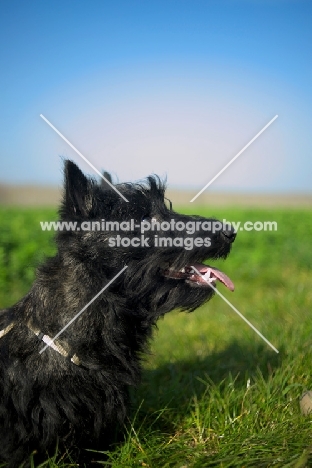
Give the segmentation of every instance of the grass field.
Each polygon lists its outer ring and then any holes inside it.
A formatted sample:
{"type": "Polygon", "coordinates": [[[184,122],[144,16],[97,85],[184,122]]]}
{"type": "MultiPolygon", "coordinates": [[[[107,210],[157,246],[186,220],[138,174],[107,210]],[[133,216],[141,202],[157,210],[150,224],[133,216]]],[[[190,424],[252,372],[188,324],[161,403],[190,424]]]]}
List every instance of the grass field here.
{"type": "MultiPolygon", "coordinates": [[[[277,221],[277,232],[247,231],[239,232],[230,257],[224,262],[213,262],[228,274],[237,288],[233,294],[219,284],[218,289],[279,349],[279,355],[272,350],[218,297],[191,314],[173,312],[159,322],[151,348],[151,354],[146,357],[142,386],[133,393],[133,414],[126,428],[125,442],[108,454],[110,467],[188,468],[215,467],[285,467],[300,468],[312,466],[312,417],[301,417],[298,400],[305,389],[312,389],[312,247],[312,209],[251,209],[234,209],[219,207],[212,213],[200,208],[200,214],[235,221],[277,221]]],[[[56,220],[56,213],[51,209],[25,209],[1,208],[0,213],[0,306],[4,307],[14,303],[29,289],[34,277],[34,266],[46,256],[53,253],[52,233],[40,231],[39,220],[56,220]]],[[[42,466],[61,467],[77,466],[60,454],[42,466]]]]}

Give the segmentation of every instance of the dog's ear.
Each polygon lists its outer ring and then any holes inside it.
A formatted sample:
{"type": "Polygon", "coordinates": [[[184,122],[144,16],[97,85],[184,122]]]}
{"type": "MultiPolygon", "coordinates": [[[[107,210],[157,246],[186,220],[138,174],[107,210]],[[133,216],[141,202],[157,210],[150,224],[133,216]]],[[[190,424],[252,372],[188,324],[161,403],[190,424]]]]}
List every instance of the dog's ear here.
{"type": "Polygon", "coordinates": [[[61,215],[74,216],[86,216],[90,213],[93,204],[92,201],[92,181],[85,176],[77,166],[71,160],[66,160],[64,169],[65,181],[63,205],[61,211],[61,215]]]}
{"type": "Polygon", "coordinates": [[[100,185],[103,190],[107,190],[112,188],[110,184],[114,185],[113,184],[113,182],[111,174],[106,171],[103,171],[102,174],[104,178],[101,178],[100,185]]]}

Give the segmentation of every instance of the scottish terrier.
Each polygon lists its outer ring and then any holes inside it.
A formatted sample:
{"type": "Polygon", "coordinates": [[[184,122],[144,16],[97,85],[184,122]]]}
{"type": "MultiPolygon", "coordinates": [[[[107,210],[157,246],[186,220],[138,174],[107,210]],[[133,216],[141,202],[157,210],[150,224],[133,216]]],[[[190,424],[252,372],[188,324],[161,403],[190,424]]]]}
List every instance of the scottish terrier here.
{"type": "Polygon", "coordinates": [[[83,449],[105,450],[109,446],[117,426],[123,427],[129,404],[129,388],[139,384],[141,371],[141,354],[145,351],[154,326],[158,318],[175,309],[192,311],[212,297],[216,283],[221,282],[231,290],[235,286],[222,271],[202,263],[208,259],[226,258],[236,234],[230,226],[220,228],[218,220],[179,214],[173,211],[165,196],[165,184],[156,176],[151,176],[141,183],[114,184],[108,173],[103,184],[85,176],[73,162],[66,160],[64,193],[59,217],[63,227],[56,234],[57,254],[39,267],[36,279],[29,293],[15,305],[0,312],[0,460],[6,462],[12,468],[28,464],[31,452],[46,455],[54,452],[56,445],[70,451],[81,461],[88,452],[83,449]],[[71,229],[64,229],[64,223],[69,223],[71,229]]]}

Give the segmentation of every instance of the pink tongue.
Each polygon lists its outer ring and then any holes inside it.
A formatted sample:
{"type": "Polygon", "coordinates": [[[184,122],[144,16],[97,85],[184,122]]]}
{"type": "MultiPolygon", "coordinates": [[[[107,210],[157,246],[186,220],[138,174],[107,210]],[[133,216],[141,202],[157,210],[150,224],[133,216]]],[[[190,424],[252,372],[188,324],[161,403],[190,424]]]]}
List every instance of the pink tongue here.
{"type": "MultiPolygon", "coordinates": [[[[201,273],[201,275],[206,275],[204,274],[208,272],[209,269],[212,274],[211,276],[215,277],[217,279],[221,282],[229,289],[234,292],[234,285],[230,278],[224,273],[220,270],[203,264],[196,263],[191,266],[194,266],[199,273],[201,273]]],[[[201,283],[202,282],[206,282],[204,278],[199,277],[201,283]]]]}

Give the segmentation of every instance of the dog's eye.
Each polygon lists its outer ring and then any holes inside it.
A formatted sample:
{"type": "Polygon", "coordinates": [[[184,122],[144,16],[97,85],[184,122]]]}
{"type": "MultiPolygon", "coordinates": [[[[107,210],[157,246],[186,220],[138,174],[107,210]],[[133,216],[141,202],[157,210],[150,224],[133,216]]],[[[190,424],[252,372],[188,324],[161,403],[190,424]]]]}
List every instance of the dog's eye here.
{"type": "Polygon", "coordinates": [[[154,217],[149,216],[151,215],[144,215],[141,219],[142,223],[144,221],[150,222],[148,223],[153,223],[157,222],[157,219],[154,217]]]}

